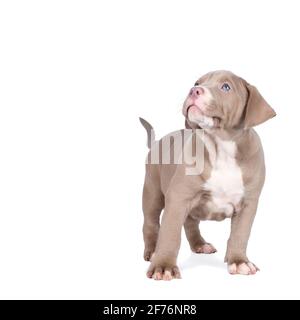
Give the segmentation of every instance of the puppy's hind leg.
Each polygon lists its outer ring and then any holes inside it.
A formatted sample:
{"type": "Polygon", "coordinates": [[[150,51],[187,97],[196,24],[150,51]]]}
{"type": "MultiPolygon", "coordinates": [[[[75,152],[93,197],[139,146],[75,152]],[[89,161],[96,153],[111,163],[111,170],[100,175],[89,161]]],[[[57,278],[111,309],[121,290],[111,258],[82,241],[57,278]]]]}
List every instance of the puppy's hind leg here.
{"type": "Polygon", "coordinates": [[[160,216],[161,212],[164,207],[164,197],[159,187],[157,188],[153,184],[146,180],[144,185],[143,194],[143,209],[144,215],[143,234],[145,247],[144,252],[144,258],[146,261],[150,261],[151,257],[155,250],[156,245],[160,226],[160,216]]]}
{"type": "Polygon", "coordinates": [[[200,219],[192,216],[188,215],[184,224],[184,229],[192,251],[196,253],[200,253],[209,254],[214,253],[217,251],[212,244],[206,242],[202,236],[201,236],[199,228],[200,219]]]}

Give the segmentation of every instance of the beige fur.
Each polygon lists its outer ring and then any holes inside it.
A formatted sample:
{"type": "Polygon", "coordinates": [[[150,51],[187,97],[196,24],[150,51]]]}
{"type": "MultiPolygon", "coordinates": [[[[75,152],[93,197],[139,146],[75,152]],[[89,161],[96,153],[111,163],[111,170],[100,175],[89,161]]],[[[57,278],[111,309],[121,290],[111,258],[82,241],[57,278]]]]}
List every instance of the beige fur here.
{"type": "MultiPolygon", "coordinates": [[[[200,175],[186,175],[187,164],[163,164],[161,155],[158,164],[146,163],[146,172],[143,195],[144,224],[143,229],[145,246],[144,259],[152,261],[146,276],[159,280],[169,280],[173,278],[181,278],[176,262],[180,244],[181,231],[183,226],[192,251],[199,253],[212,253],[217,250],[211,245],[207,243],[201,235],[199,229],[199,220],[222,220],[226,218],[231,218],[231,232],[228,242],[225,260],[228,264],[228,269],[231,274],[253,274],[259,269],[246,257],[246,250],[251,228],[256,212],[258,201],[264,181],[265,169],[263,150],[258,136],[252,127],[274,117],[275,113],[260,94],[257,89],[241,78],[228,71],[217,71],[208,74],[200,78],[185,101],[183,108],[183,113],[186,119],[186,128],[195,130],[201,128],[205,131],[204,146],[204,167],[200,175]],[[227,93],[221,88],[226,83],[231,87],[227,93]],[[160,214],[164,208],[164,213],[160,224],[160,214]]],[[[151,148],[148,158],[161,147],[162,141],[153,143],[153,135],[150,140],[150,132],[152,128],[148,123],[142,120],[148,134],[148,144],[151,148]]],[[[173,147],[180,138],[182,131],[171,134],[174,138],[170,146],[170,152],[174,154],[173,147]]],[[[195,144],[195,139],[190,139],[191,143],[195,144]]]]}

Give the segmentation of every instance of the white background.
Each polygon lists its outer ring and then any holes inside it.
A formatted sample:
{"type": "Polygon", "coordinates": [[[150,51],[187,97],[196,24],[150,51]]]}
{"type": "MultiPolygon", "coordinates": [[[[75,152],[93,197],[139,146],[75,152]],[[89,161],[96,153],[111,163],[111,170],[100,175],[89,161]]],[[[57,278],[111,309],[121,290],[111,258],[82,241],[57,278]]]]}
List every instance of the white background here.
{"type": "Polygon", "coordinates": [[[300,26],[298,1],[191,1],[133,1],[55,1],[1,1],[0,12],[0,298],[15,298],[152,299],[221,299],[300,298],[299,247],[300,234],[299,189],[299,153],[298,126],[300,113],[299,98],[299,51],[298,42],[300,26]],[[267,167],[267,177],[249,245],[249,258],[261,268],[261,273],[250,277],[228,275],[223,261],[230,222],[207,222],[201,227],[205,238],[217,247],[218,253],[210,256],[192,255],[184,236],[179,258],[183,279],[169,282],[156,282],[145,277],[148,264],[143,260],[141,193],[143,184],[146,134],[137,119],[141,115],[153,124],[159,136],[183,127],[182,103],[189,89],[200,75],[215,69],[229,69],[258,87],[278,116],[257,128],[264,145],[267,167]]]}

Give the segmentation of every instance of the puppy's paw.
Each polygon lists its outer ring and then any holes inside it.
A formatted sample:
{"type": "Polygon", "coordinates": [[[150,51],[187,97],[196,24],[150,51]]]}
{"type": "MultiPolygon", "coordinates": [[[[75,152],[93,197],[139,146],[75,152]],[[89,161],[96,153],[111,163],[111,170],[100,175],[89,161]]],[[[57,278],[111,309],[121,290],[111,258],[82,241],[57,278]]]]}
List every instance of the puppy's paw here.
{"type": "Polygon", "coordinates": [[[160,265],[151,265],[147,272],[147,277],[151,279],[158,280],[163,280],[168,281],[174,279],[181,279],[181,277],[179,269],[177,266],[165,266],[162,264],[160,265]]]}
{"type": "Polygon", "coordinates": [[[193,250],[195,253],[201,254],[199,253],[206,254],[211,254],[217,252],[217,251],[213,245],[209,243],[206,243],[195,247],[193,250]]]}
{"type": "Polygon", "coordinates": [[[257,271],[259,271],[259,268],[254,264],[250,262],[242,262],[236,263],[232,262],[234,263],[228,264],[228,272],[233,275],[237,274],[244,275],[252,275],[256,274],[257,271]]]}

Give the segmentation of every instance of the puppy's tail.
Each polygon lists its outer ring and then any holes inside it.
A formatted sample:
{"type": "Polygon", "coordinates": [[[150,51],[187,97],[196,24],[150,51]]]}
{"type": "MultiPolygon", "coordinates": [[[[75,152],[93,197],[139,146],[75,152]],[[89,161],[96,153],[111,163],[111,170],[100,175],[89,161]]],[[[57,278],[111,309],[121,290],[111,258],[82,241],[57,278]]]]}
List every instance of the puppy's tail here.
{"type": "Polygon", "coordinates": [[[146,129],[147,133],[147,145],[149,149],[150,149],[155,140],[155,135],[153,127],[144,119],[140,117],[139,119],[144,128],[146,129]]]}

